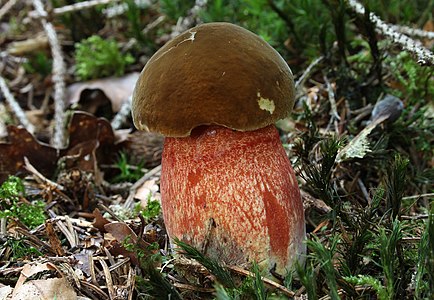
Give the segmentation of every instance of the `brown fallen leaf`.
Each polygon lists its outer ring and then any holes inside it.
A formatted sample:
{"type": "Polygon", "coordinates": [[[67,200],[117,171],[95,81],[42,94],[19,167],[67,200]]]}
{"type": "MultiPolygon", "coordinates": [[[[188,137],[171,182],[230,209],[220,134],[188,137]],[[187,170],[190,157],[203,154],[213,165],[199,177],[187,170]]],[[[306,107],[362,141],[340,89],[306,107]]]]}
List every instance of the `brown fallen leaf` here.
{"type": "Polygon", "coordinates": [[[79,153],[81,150],[84,155],[79,154],[86,160],[90,158],[85,156],[88,155],[95,151],[96,158],[99,163],[105,163],[109,162],[115,153],[114,144],[115,139],[111,124],[105,119],[96,117],[88,113],[82,112],[76,112],[72,117],[69,128],[69,141],[67,154],[72,155],[79,153]],[[92,143],[92,145],[87,145],[88,143],[92,143]]]}
{"type": "Polygon", "coordinates": [[[37,168],[44,176],[49,177],[50,178],[56,168],[57,160],[57,151],[49,145],[38,141],[24,128],[13,126],[8,126],[7,130],[9,143],[0,143],[0,183],[7,179],[8,175],[14,175],[20,172],[24,172],[24,157],[27,157],[31,164],[37,168]]]}
{"type": "Polygon", "coordinates": [[[132,244],[136,244],[143,248],[143,249],[147,249],[145,248],[151,245],[142,239],[138,237],[134,231],[125,223],[121,222],[112,222],[105,225],[104,226],[105,230],[113,236],[118,242],[123,243],[127,237],[128,238],[132,244]]]}
{"type": "Polygon", "coordinates": [[[66,168],[80,168],[85,171],[94,172],[96,163],[110,163],[115,151],[114,141],[115,142],[114,134],[110,124],[107,120],[82,112],[75,112],[71,120],[69,127],[69,144],[67,148],[58,150],[45,143],[39,141],[23,127],[8,126],[8,143],[0,143],[0,182],[6,180],[9,175],[16,175],[26,172],[24,168],[24,157],[27,157],[30,163],[42,174],[48,178],[52,178],[57,166],[59,158],[66,156],[72,159],[67,160],[66,168]]]}
{"type": "Polygon", "coordinates": [[[57,255],[61,256],[65,255],[65,251],[62,247],[61,242],[59,238],[54,229],[52,220],[47,220],[45,223],[45,230],[47,235],[49,239],[49,242],[53,250],[56,254],[57,255]]]}
{"type": "Polygon", "coordinates": [[[100,230],[101,233],[106,233],[105,225],[110,223],[110,221],[103,217],[103,216],[98,208],[96,208],[95,210],[94,208],[93,214],[95,219],[93,223],[93,226],[99,230],[100,230]]]}
{"type": "Polygon", "coordinates": [[[139,72],[134,72],[121,77],[112,77],[84,82],[75,83],[67,87],[67,96],[69,104],[75,104],[79,103],[83,106],[88,108],[85,111],[94,112],[99,108],[96,106],[104,105],[104,100],[100,98],[89,101],[89,97],[95,97],[96,94],[89,93],[89,91],[94,91],[98,90],[103,92],[111,104],[113,112],[118,112],[123,102],[127,100],[132,94],[136,82],[139,76],[139,72]],[[91,103],[89,102],[95,102],[97,103],[91,103]],[[98,100],[100,101],[93,101],[98,100]]]}
{"type": "Polygon", "coordinates": [[[128,251],[123,245],[124,241],[128,241],[128,244],[137,245],[139,248],[147,253],[152,254],[152,253],[149,247],[151,245],[145,241],[137,236],[135,232],[125,223],[121,222],[112,222],[104,225],[105,230],[113,236],[117,240],[114,242],[112,242],[111,247],[109,251],[114,255],[122,255],[130,258],[133,264],[139,266],[139,259],[137,256],[136,252],[128,251]]]}
{"type": "Polygon", "coordinates": [[[35,264],[26,264],[23,268],[12,295],[12,300],[25,300],[44,299],[42,300],[61,299],[67,300],[77,299],[77,295],[65,277],[58,278],[57,276],[62,276],[56,270],[56,269],[48,263],[42,264],[39,263],[35,264]],[[40,279],[45,277],[49,277],[47,279],[40,279]]]}

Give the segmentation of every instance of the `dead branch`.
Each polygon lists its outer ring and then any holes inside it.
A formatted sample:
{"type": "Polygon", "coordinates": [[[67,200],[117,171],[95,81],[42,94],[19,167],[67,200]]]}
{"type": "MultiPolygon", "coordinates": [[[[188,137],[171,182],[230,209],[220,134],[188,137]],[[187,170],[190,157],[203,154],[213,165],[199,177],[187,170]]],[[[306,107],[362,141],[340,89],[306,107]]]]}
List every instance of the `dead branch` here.
{"type": "Polygon", "coordinates": [[[112,128],[115,130],[120,128],[123,123],[125,123],[131,112],[131,108],[132,96],[130,96],[127,100],[123,102],[118,112],[114,117],[111,123],[112,128]]]}
{"type": "MultiPolygon", "coordinates": [[[[62,7],[54,8],[52,12],[55,15],[63,15],[63,14],[82,10],[91,8],[100,5],[104,5],[108,4],[112,2],[118,2],[121,0],[89,0],[91,1],[87,1],[75,3],[71,5],[67,5],[62,7]]],[[[29,17],[34,18],[41,18],[46,16],[46,14],[44,14],[37,10],[29,12],[29,17]]]]}
{"type": "Polygon", "coordinates": [[[421,39],[434,39],[434,32],[430,31],[428,31],[416,28],[412,28],[407,26],[399,25],[391,25],[391,26],[394,30],[402,33],[409,36],[415,37],[421,39]]]}
{"type": "Polygon", "coordinates": [[[3,94],[5,98],[6,102],[19,122],[28,132],[33,133],[34,133],[35,129],[28,119],[23,110],[13,96],[8,87],[4,78],[0,76],[0,89],[3,94]]]}
{"type": "Polygon", "coordinates": [[[4,4],[0,9],[0,21],[6,13],[17,3],[17,0],[10,0],[4,4]]]}
{"type": "MultiPolygon", "coordinates": [[[[421,65],[434,65],[434,54],[430,51],[408,36],[402,33],[397,32],[394,27],[386,23],[373,13],[369,13],[369,18],[375,27],[376,31],[384,36],[389,40],[398,45],[403,49],[417,56],[418,60],[417,62],[421,65]]],[[[356,13],[360,15],[365,15],[365,7],[356,0],[348,0],[347,2],[350,8],[356,13]]]]}
{"type": "Polygon", "coordinates": [[[64,128],[65,122],[65,108],[66,104],[65,99],[65,64],[62,52],[57,35],[53,25],[46,20],[47,13],[44,8],[43,4],[41,0],[33,0],[33,4],[36,10],[41,16],[41,22],[48,38],[53,58],[53,74],[52,78],[54,83],[54,103],[55,107],[54,118],[55,123],[54,128],[54,134],[52,144],[55,148],[60,149],[65,145],[65,132],[64,128]]]}

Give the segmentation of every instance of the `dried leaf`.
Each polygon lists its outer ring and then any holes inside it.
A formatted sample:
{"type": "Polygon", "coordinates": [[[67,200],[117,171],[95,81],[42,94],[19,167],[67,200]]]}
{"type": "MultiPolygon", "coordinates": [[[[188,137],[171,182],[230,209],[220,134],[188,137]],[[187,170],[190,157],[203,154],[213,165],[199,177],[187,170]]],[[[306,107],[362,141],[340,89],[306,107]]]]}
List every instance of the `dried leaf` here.
{"type": "Polygon", "coordinates": [[[130,244],[137,245],[141,249],[147,252],[151,253],[149,249],[150,244],[146,242],[142,239],[138,237],[132,229],[126,224],[122,222],[111,222],[111,223],[104,225],[106,231],[112,235],[116,240],[118,242],[113,244],[110,252],[115,255],[121,254],[127,257],[130,257],[131,261],[136,265],[138,265],[138,259],[136,253],[126,250],[122,245],[126,238],[128,238],[130,244]]]}
{"type": "Polygon", "coordinates": [[[55,268],[48,263],[42,264],[26,264],[23,268],[12,295],[12,300],[23,300],[44,299],[42,300],[55,299],[61,297],[61,299],[76,299],[77,295],[66,279],[65,277],[57,278],[58,273],[57,273],[55,268]],[[45,278],[47,279],[40,279],[45,278]]]}
{"type": "Polygon", "coordinates": [[[75,83],[71,85],[67,88],[68,96],[68,102],[71,104],[75,104],[81,102],[86,102],[88,99],[81,99],[83,95],[82,93],[87,90],[99,90],[103,92],[110,101],[112,106],[112,110],[115,112],[119,111],[120,108],[123,102],[127,100],[132,94],[134,87],[139,76],[139,72],[135,72],[126,75],[122,77],[112,77],[84,82],[75,83]]]}
{"type": "Polygon", "coordinates": [[[105,225],[110,223],[110,221],[105,218],[104,218],[99,209],[96,208],[93,212],[94,217],[95,219],[93,223],[93,226],[99,230],[101,231],[99,232],[105,233],[106,231],[106,229],[104,227],[105,225]]]}
{"type": "Polygon", "coordinates": [[[56,167],[58,155],[56,150],[50,146],[36,140],[26,129],[13,126],[7,126],[9,143],[0,143],[0,182],[6,180],[8,175],[12,175],[18,172],[24,172],[23,166],[24,164],[24,157],[27,157],[31,164],[46,177],[51,177],[56,167]]]}
{"type": "Polygon", "coordinates": [[[389,115],[385,115],[378,118],[367,126],[352,140],[345,147],[341,149],[337,155],[336,160],[337,163],[353,158],[363,158],[367,153],[371,151],[369,147],[369,142],[367,138],[374,128],[375,128],[389,117],[389,115]]]}
{"type": "Polygon", "coordinates": [[[19,287],[14,289],[14,292],[11,300],[31,300],[38,299],[42,300],[63,299],[77,299],[77,296],[74,290],[65,278],[49,278],[51,279],[37,280],[32,280],[27,282],[19,287]]]}
{"type": "Polygon", "coordinates": [[[105,230],[109,233],[120,243],[124,242],[124,241],[127,237],[130,238],[131,243],[136,244],[138,239],[138,238],[135,232],[126,224],[122,222],[112,222],[105,225],[104,226],[105,230]]]}
{"type": "Polygon", "coordinates": [[[13,288],[11,286],[7,286],[2,284],[0,284],[0,299],[9,299],[13,291],[13,288]]]}
{"type": "Polygon", "coordinates": [[[109,163],[115,152],[115,148],[114,144],[115,140],[112,128],[108,121],[83,112],[75,112],[70,122],[69,131],[70,136],[68,148],[59,150],[59,151],[47,144],[40,142],[24,128],[13,126],[7,126],[9,143],[0,143],[0,182],[6,180],[9,175],[13,175],[19,172],[26,172],[23,167],[24,165],[24,157],[27,157],[30,163],[41,173],[47,178],[51,178],[57,167],[57,162],[60,157],[67,155],[74,158],[74,160],[69,160],[67,168],[75,167],[85,171],[94,172],[96,163],[109,163]]]}

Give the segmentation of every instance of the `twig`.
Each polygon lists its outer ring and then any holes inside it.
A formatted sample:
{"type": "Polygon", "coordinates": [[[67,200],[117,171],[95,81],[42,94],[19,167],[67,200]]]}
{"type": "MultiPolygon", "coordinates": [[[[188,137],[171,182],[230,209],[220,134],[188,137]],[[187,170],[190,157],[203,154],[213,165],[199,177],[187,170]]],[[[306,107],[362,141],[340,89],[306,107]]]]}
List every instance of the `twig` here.
{"type": "Polygon", "coordinates": [[[211,293],[215,292],[215,289],[213,288],[207,288],[203,287],[195,286],[188,284],[181,283],[177,282],[176,282],[172,285],[179,289],[184,290],[188,290],[203,293],[211,293]]]}
{"type": "Polygon", "coordinates": [[[391,25],[392,28],[396,31],[400,32],[409,36],[411,36],[419,38],[434,39],[434,32],[430,31],[426,31],[421,29],[408,27],[408,26],[395,25],[391,25]]]}
{"type": "Polygon", "coordinates": [[[130,189],[130,193],[125,202],[124,205],[125,208],[129,208],[132,206],[134,197],[138,188],[147,180],[161,171],[161,165],[158,165],[158,166],[152,169],[148,172],[145,174],[135,183],[133,185],[130,189]]]}
{"type": "Polygon", "coordinates": [[[123,222],[124,224],[123,220],[118,217],[114,211],[102,203],[98,203],[98,208],[108,213],[114,220],[118,222],[123,222]]]}
{"type": "Polygon", "coordinates": [[[434,195],[434,193],[427,193],[425,194],[416,195],[404,197],[403,196],[402,200],[408,200],[421,198],[426,197],[433,197],[434,195]]]}
{"type": "Polygon", "coordinates": [[[6,13],[17,3],[17,0],[10,0],[7,2],[1,7],[0,12],[0,21],[6,13]]]}
{"type": "Polygon", "coordinates": [[[28,132],[33,133],[34,133],[35,128],[34,128],[33,124],[31,124],[24,112],[11,93],[3,77],[0,76],[0,89],[2,92],[5,98],[6,102],[20,123],[28,132]]]}
{"type": "Polygon", "coordinates": [[[146,35],[149,32],[155,28],[159,25],[164,21],[166,20],[166,16],[164,15],[162,15],[150,23],[148,23],[144,29],[143,28],[142,33],[146,35]]]}
{"type": "Polygon", "coordinates": [[[72,225],[71,221],[68,216],[66,216],[65,220],[66,226],[61,220],[57,220],[56,224],[60,230],[65,236],[69,243],[71,247],[71,248],[75,248],[78,244],[79,243],[79,239],[77,234],[72,225]]]}
{"type": "Polygon", "coordinates": [[[33,4],[36,10],[42,17],[41,22],[48,38],[53,58],[53,74],[52,79],[54,83],[54,104],[55,108],[54,117],[55,122],[54,129],[54,135],[52,141],[53,146],[58,149],[62,148],[65,144],[65,132],[64,128],[65,120],[65,83],[64,79],[65,71],[65,64],[56,32],[53,25],[46,20],[47,13],[44,8],[41,0],[33,0],[33,4]]]}
{"type": "Polygon", "coordinates": [[[326,75],[325,76],[325,73],[323,77],[326,84],[326,87],[330,104],[331,108],[330,115],[337,120],[340,120],[340,117],[337,111],[337,107],[334,93],[333,88],[326,75]]]}
{"type": "MultiPolygon", "coordinates": [[[[108,4],[112,2],[118,2],[122,0],[91,0],[89,1],[79,2],[71,5],[67,5],[62,7],[54,8],[52,12],[55,15],[61,15],[67,13],[86,9],[94,7],[100,5],[104,5],[108,4]]],[[[44,17],[48,16],[45,14],[41,14],[41,12],[36,10],[37,11],[33,11],[29,12],[29,17],[34,18],[38,18],[44,17]]]]}
{"type": "MultiPolygon", "coordinates": [[[[401,48],[414,54],[419,58],[417,62],[421,65],[434,65],[434,54],[430,51],[405,34],[397,32],[394,27],[386,23],[373,13],[369,13],[369,20],[373,23],[377,32],[383,35],[388,39],[397,44],[400,45],[401,48]]],[[[347,2],[350,8],[355,12],[360,15],[365,15],[365,7],[356,0],[348,0],[347,2]]]]}
{"type": "Polygon", "coordinates": [[[40,182],[49,186],[58,192],[64,191],[66,189],[61,185],[56,183],[50,180],[40,173],[30,162],[27,157],[24,157],[24,168],[28,171],[35,176],[36,180],[40,182]]]}
{"type": "Polygon", "coordinates": [[[415,220],[428,219],[429,217],[429,215],[427,214],[423,214],[419,215],[411,216],[407,216],[403,215],[399,217],[403,220],[415,220]]]}
{"type": "Polygon", "coordinates": [[[123,102],[118,112],[114,117],[111,123],[112,128],[115,129],[115,130],[120,128],[123,123],[125,123],[126,120],[130,114],[131,110],[132,95],[127,100],[123,102]]]}
{"type": "MultiPolygon", "coordinates": [[[[274,288],[279,290],[287,296],[290,297],[294,297],[295,293],[289,290],[285,287],[275,282],[274,281],[264,277],[261,277],[261,280],[266,284],[274,288]]],[[[250,277],[254,277],[255,275],[251,272],[247,270],[241,268],[237,266],[227,266],[227,268],[238,274],[250,277]]]]}
{"type": "Polygon", "coordinates": [[[172,28],[172,31],[170,35],[172,39],[173,38],[177,36],[186,30],[190,28],[196,23],[199,21],[198,16],[199,12],[205,8],[207,4],[207,0],[196,0],[194,6],[187,12],[187,16],[179,18],[176,25],[172,28]]]}
{"type": "Polygon", "coordinates": [[[312,72],[313,71],[315,66],[321,62],[324,58],[324,56],[320,56],[312,62],[311,63],[306,69],[305,71],[299,78],[295,83],[295,90],[297,91],[303,86],[304,82],[307,78],[312,72]]]}
{"type": "MultiPolygon", "coordinates": [[[[107,18],[112,18],[125,13],[128,9],[128,4],[123,1],[123,2],[117,5],[104,9],[103,12],[107,18]]],[[[152,4],[150,0],[134,0],[135,5],[139,7],[146,7],[152,4]]]]}
{"type": "Polygon", "coordinates": [[[363,195],[364,195],[365,199],[369,205],[370,203],[371,205],[372,201],[371,197],[370,197],[365,185],[364,185],[363,181],[359,178],[358,177],[357,182],[358,183],[360,190],[361,190],[363,195]]]}
{"type": "Polygon", "coordinates": [[[98,261],[99,261],[103,269],[104,274],[106,282],[106,284],[109,294],[110,300],[112,300],[117,298],[116,295],[111,274],[109,268],[107,264],[102,258],[98,257],[98,261]]]}

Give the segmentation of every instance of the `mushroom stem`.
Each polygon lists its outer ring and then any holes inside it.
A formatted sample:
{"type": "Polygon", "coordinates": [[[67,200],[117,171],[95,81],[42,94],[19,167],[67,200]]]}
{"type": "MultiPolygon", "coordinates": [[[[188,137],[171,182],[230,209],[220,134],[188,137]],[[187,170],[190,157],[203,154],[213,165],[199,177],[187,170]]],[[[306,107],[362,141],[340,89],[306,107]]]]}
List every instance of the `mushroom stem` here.
{"type": "Polygon", "coordinates": [[[227,264],[247,266],[255,260],[263,269],[270,270],[275,267],[276,272],[283,274],[292,269],[292,264],[305,250],[302,241],[305,235],[304,214],[298,186],[294,172],[282,145],[276,128],[272,125],[264,128],[247,132],[241,132],[218,126],[202,126],[194,129],[189,137],[177,138],[166,137],[162,158],[162,167],[161,186],[163,215],[170,238],[176,237],[204,251],[209,255],[227,264]]]}

